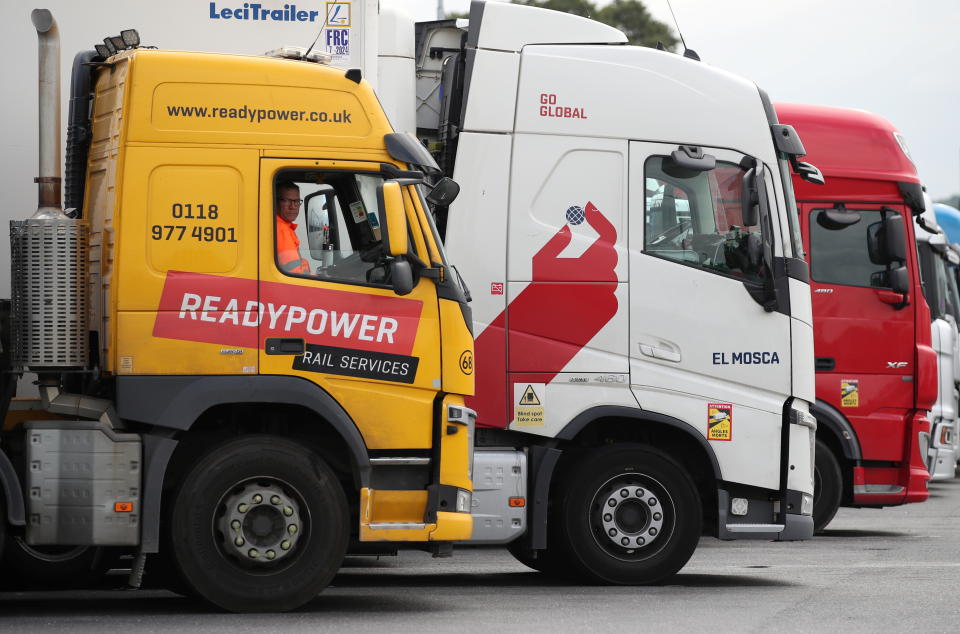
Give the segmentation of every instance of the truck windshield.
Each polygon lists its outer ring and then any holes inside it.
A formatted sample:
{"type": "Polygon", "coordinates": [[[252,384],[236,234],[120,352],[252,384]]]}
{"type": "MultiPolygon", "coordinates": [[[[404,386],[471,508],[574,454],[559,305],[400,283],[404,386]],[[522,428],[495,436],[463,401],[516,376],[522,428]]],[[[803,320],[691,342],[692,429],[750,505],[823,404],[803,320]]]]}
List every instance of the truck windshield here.
{"type": "Polygon", "coordinates": [[[795,197],[789,163],[786,159],[779,159],[778,163],[780,178],[784,191],[784,197],[786,201],[788,222],[790,234],[793,257],[800,259],[804,258],[802,235],[800,226],[799,213],[795,201],[795,197]]]}
{"type": "Polygon", "coordinates": [[[960,290],[958,290],[956,275],[956,270],[955,266],[945,262],[945,267],[948,301],[948,307],[956,322],[960,325],[960,290]]]}

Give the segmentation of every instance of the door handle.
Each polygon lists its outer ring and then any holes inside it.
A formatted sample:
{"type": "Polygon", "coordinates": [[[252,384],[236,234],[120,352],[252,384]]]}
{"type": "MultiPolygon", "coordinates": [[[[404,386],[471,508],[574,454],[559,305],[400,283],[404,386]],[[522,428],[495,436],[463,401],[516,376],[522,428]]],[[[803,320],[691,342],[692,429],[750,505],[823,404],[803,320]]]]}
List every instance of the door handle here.
{"type": "Polygon", "coordinates": [[[303,338],[267,338],[265,341],[264,350],[266,355],[291,355],[298,356],[304,354],[305,350],[305,342],[303,338]]]}
{"type": "Polygon", "coordinates": [[[644,355],[672,362],[679,363],[681,360],[681,355],[679,348],[673,349],[668,349],[647,344],[639,343],[640,352],[644,355]]]}

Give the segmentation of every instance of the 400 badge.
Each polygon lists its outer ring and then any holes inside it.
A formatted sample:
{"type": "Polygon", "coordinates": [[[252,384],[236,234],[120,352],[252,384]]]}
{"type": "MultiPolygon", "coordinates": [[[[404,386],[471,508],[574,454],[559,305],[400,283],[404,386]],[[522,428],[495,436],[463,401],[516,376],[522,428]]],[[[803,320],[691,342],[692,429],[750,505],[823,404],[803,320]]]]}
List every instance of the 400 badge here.
{"type": "Polygon", "coordinates": [[[708,440],[721,441],[728,441],[732,440],[733,404],[709,403],[707,411],[707,436],[708,440]]]}

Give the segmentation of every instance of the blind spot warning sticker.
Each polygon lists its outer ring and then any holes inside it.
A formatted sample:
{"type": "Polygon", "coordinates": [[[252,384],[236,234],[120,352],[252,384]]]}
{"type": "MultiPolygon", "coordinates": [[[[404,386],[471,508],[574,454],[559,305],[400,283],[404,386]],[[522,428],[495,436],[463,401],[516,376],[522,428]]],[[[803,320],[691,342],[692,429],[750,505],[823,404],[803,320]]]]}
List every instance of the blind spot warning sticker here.
{"type": "Polygon", "coordinates": [[[514,383],[514,425],[519,426],[544,426],[545,383],[514,383]]]}
{"type": "Polygon", "coordinates": [[[841,407],[859,407],[859,379],[841,379],[841,407]]]}
{"type": "Polygon", "coordinates": [[[708,440],[723,441],[730,441],[732,438],[732,404],[708,403],[708,419],[707,436],[708,440]]]}

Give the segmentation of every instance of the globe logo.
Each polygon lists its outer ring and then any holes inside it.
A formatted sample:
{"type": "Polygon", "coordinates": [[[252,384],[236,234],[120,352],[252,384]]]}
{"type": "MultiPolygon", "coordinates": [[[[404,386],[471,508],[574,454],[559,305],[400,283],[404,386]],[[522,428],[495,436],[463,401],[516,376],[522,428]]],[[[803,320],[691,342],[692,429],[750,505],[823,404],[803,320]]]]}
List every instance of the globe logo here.
{"type": "Polygon", "coordinates": [[[569,224],[574,225],[580,225],[585,219],[585,214],[583,208],[579,206],[571,206],[566,211],[566,219],[569,224]]]}

